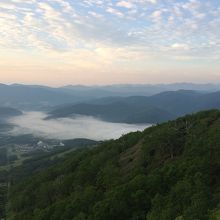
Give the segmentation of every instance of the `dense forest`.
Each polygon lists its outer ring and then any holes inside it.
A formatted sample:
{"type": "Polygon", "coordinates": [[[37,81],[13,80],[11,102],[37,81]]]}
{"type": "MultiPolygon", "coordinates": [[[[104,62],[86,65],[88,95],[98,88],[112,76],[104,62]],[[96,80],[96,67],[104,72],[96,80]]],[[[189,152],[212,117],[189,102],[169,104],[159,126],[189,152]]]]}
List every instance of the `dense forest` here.
{"type": "Polygon", "coordinates": [[[7,219],[12,220],[99,220],[130,220],[147,220],[218,220],[220,216],[220,111],[212,110],[187,116],[149,128],[142,132],[131,133],[123,136],[117,140],[112,140],[102,143],[98,147],[78,150],[67,155],[61,160],[56,160],[56,164],[45,160],[47,169],[37,169],[26,170],[26,176],[19,175],[22,166],[13,171],[10,177],[10,188],[7,219]]]}

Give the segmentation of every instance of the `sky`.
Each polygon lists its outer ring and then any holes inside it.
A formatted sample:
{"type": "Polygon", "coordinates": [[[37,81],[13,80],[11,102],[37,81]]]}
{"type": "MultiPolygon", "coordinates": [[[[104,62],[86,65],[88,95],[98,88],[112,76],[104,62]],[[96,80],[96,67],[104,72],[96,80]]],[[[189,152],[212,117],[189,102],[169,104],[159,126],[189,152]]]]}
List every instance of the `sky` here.
{"type": "Polygon", "coordinates": [[[0,0],[0,83],[9,83],[42,84],[54,86],[69,84],[107,84],[130,83],[153,83],[193,82],[202,83],[213,82],[220,83],[220,0],[214,0],[83,0],[0,0]]]}

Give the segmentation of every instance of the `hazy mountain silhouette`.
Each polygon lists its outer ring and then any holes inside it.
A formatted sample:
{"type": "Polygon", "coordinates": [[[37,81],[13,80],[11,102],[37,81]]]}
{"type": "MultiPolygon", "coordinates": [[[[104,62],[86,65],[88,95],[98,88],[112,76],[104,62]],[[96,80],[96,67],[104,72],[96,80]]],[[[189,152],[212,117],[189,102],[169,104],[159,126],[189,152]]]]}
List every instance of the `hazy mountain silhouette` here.
{"type": "MultiPolygon", "coordinates": [[[[145,96],[150,96],[166,91],[176,91],[181,89],[188,90],[194,90],[204,94],[220,90],[220,85],[210,84],[200,84],[180,83],[175,84],[170,84],[148,85],[118,85],[96,86],[81,86],[81,85],[58,87],[60,88],[54,88],[46,86],[34,85],[26,85],[16,84],[8,85],[0,84],[0,105],[5,106],[14,107],[20,109],[33,110],[31,109],[38,110],[47,109],[54,106],[57,106],[69,103],[81,103],[88,102],[91,100],[109,97],[114,97],[145,96]]],[[[107,98],[105,102],[110,102],[111,98],[107,98]]]]}
{"type": "Polygon", "coordinates": [[[70,117],[75,115],[73,114],[89,115],[101,118],[101,119],[114,122],[139,123],[156,123],[166,121],[188,113],[196,112],[196,111],[215,108],[220,108],[220,92],[218,92],[207,94],[199,93],[194,91],[178,90],[180,91],[165,92],[155,95],[148,97],[144,96],[122,97],[111,97],[100,99],[95,100],[88,103],[84,103],[65,106],[54,110],[55,111],[50,112],[50,117],[54,118],[61,117],[70,117]]]}

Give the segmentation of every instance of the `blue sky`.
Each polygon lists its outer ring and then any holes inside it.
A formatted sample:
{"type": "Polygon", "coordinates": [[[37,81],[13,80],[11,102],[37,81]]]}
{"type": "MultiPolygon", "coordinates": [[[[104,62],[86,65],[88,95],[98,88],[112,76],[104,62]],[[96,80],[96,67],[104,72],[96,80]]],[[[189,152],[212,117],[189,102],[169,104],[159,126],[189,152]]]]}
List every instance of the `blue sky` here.
{"type": "Polygon", "coordinates": [[[185,81],[198,82],[220,82],[220,0],[214,0],[101,0],[1,0],[0,5],[0,81],[8,83],[15,82],[49,84],[53,85],[76,84],[148,83],[175,82],[185,81]]]}

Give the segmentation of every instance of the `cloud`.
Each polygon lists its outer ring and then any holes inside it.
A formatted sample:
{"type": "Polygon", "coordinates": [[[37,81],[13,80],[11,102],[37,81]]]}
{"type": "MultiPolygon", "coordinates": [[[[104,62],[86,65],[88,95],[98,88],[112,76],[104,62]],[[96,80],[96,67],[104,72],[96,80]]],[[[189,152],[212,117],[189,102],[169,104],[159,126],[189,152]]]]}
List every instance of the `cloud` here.
{"type": "Polygon", "coordinates": [[[196,0],[191,0],[187,1],[185,4],[184,3],[182,7],[185,9],[192,10],[198,9],[200,6],[200,1],[196,0]]]}
{"type": "Polygon", "coordinates": [[[157,0],[130,0],[134,2],[134,3],[143,4],[149,4],[147,3],[155,4],[159,1],[157,0]]]}
{"type": "Polygon", "coordinates": [[[133,8],[134,6],[131,2],[125,1],[119,1],[116,5],[116,6],[121,7],[123,7],[129,9],[133,8]]]}
{"type": "Polygon", "coordinates": [[[117,16],[121,18],[124,17],[123,13],[118,10],[111,7],[110,7],[106,9],[106,12],[110,13],[117,16]]]}
{"type": "Polygon", "coordinates": [[[156,4],[157,2],[157,0],[146,0],[149,2],[153,4],[156,4]]]}
{"type": "Polygon", "coordinates": [[[10,3],[4,2],[0,2],[0,9],[13,10],[17,7],[16,6],[10,3]]]}
{"type": "Polygon", "coordinates": [[[189,45],[181,43],[175,43],[171,45],[171,48],[175,50],[189,50],[190,49],[189,45]]]}
{"type": "Polygon", "coordinates": [[[32,134],[37,137],[40,137],[56,139],[63,139],[86,138],[94,140],[103,140],[115,138],[119,138],[123,134],[130,132],[139,130],[143,130],[151,125],[134,125],[119,123],[115,123],[105,122],[92,117],[84,116],[79,116],[73,119],[69,118],[47,120],[43,120],[47,115],[41,112],[26,112],[23,116],[13,117],[9,122],[16,126],[8,133],[11,135],[18,136],[16,135],[32,134]]]}
{"type": "Polygon", "coordinates": [[[104,16],[93,11],[89,11],[88,14],[91,15],[96,18],[102,18],[104,16]]]}
{"type": "MultiPolygon", "coordinates": [[[[31,4],[36,3],[36,0],[29,0],[25,2],[25,4],[31,4]]],[[[15,3],[19,3],[23,4],[24,2],[23,0],[10,0],[15,3]]]]}
{"type": "MultiPolygon", "coordinates": [[[[80,3],[73,3],[68,0],[57,0],[35,1],[35,0],[24,2],[20,0],[13,0],[10,4],[5,1],[1,2],[0,6],[12,8],[8,11],[1,12],[0,16],[3,33],[0,37],[1,43],[9,47],[15,47],[25,48],[29,47],[42,50],[43,48],[61,52],[68,51],[73,51],[79,44],[81,48],[95,49],[102,44],[107,47],[123,47],[129,45],[133,47],[143,45],[141,44],[156,46],[158,50],[162,47],[166,46],[165,40],[170,36],[173,40],[170,44],[180,41],[186,40],[191,43],[197,38],[196,31],[200,30],[200,36],[205,36],[203,41],[215,40],[219,37],[220,32],[211,27],[217,26],[217,17],[216,21],[208,15],[209,12],[203,7],[199,0],[190,0],[178,2],[174,4],[166,4],[152,0],[137,0],[117,1],[116,5],[117,7],[130,9],[126,11],[122,11],[117,8],[108,0],[105,4],[99,0],[85,0],[80,3]],[[193,17],[188,17],[186,10],[191,11],[193,17]],[[210,25],[210,32],[206,31],[210,25]],[[142,34],[129,34],[131,33],[144,33],[142,34]],[[111,19],[107,16],[111,14],[111,19]],[[154,37],[159,31],[159,35],[154,37]],[[130,20],[137,21],[132,23],[130,20]],[[154,24],[149,23],[153,20],[154,24]],[[210,39],[211,36],[216,39],[210,39]],[[167,26],[165,28],[160,25],[167,26]]],[[[218,9],[213,7],[210,13],[214,14],[218,9]]],[[[200,45],[194,45],[195,48],[200,45]]]]}
{"type": "Polygon", "coordinates": [[[0,12],[0,17],[1,19],[10,20],[14,20],[15,21],[17,17],[15,15],[3,12],[0,12]]]}
{"type": "Polygon", "coordinates": [[[59,4],[62,8],[64,12],[69,13],[73,12],[74,11],[71,5],[68,1],[62,0],[50,0],[51,2],[55,2],[59,4]]]}
{"type": "Polygon", "coordinates": [[[151,17],[152,17],[154,21],[158,21],[162,20],[162,17],[163,11],[159,10],[154,11],[151,15],[151,17]]]}

